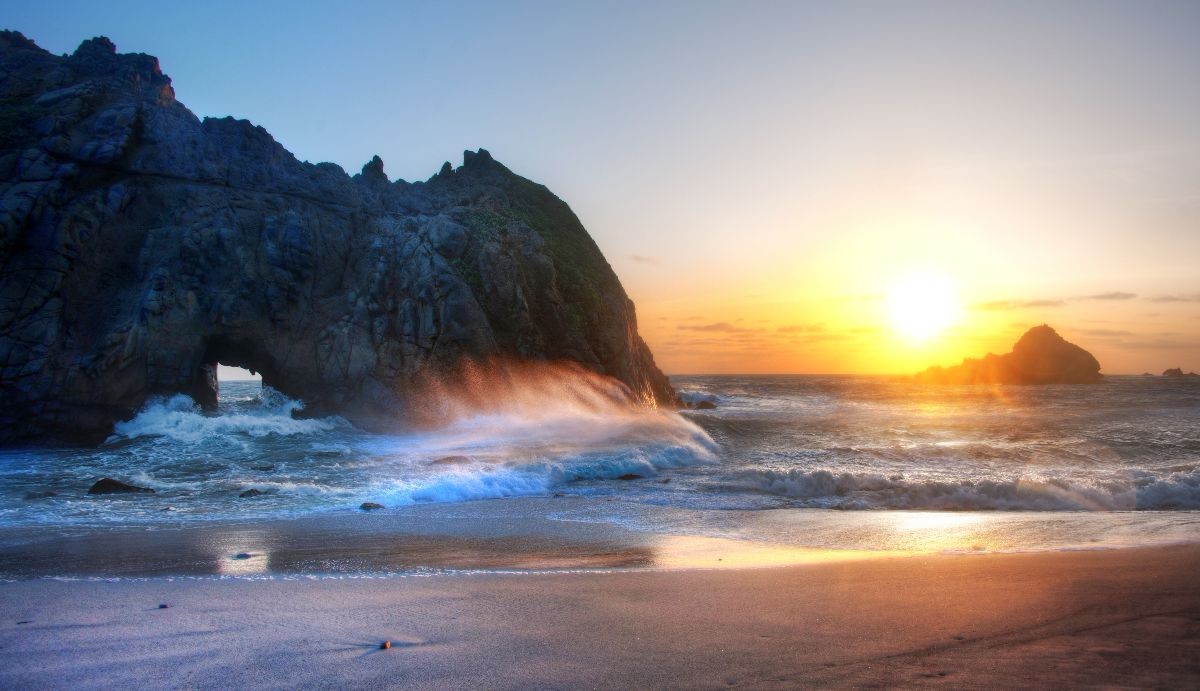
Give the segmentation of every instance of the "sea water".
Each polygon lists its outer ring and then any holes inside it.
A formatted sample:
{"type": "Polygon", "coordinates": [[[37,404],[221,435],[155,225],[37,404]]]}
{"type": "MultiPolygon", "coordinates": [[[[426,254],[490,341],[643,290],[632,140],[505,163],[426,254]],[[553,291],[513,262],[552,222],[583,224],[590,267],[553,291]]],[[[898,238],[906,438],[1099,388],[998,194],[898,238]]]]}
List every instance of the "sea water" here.
{"type": "Polygon", "coordinates": [[[323,515],[359,516],[363,501],[385,506],[372,519],[406,526],[493,523],[502,515],[531,531],[591,524],[655,534],[727,537],[835,549],[1054,549],[1200,541],[1200,381],[1157,377],[1107,377],[1102,384],[1083,386],[927,386],[900,379],[853,376],[682,376],[671,380],[686,402],[713,402],[715,409],[678,411],[648,409],[597,382],[571,382],[509,391],[501,401],[459,405],[437,423],[385,434],[364,432],[339,417],[304,418],[302,404],[255,382],[222,382],[219,412],[205,413],[184,395],[153,400],[96,449],[6,449],[0,456],[0,546],[38,534],[295,520],[323,515]],[[103,476],[156,490],[154,494],[88,496],[88,486],[103,476]]]}

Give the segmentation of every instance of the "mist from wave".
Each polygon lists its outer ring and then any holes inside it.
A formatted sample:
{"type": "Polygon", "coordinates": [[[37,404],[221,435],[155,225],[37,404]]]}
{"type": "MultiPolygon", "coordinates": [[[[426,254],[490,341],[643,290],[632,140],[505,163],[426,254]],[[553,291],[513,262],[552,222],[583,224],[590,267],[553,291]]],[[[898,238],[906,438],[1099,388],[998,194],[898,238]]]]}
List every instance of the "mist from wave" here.
{"type": "Polygon", "coordinates": [[[0,519],[15,523],[77,524],[284,517],[320,511],[350,510],[367,501],[391,507],[424,502],[446,502],[550,494],[572,484],[574,493],[589,493],[583,483],[635,477],[653,478],[665,470],[715,462],[717,447],[707,433],[675,412],[647,408],[623,385],[577,366],[548,363],[520,364],[490,363],[470,366],[443,379],[427,379],[408,433],[372,434],[357,429],[339,417],[298,418],[304,404],[251,381],[222,383],[219,413],[207,413],[184,394],[150,401],[132,419],[117,424],[111,437],[97,449],[45,449],[0,453],[0,519]],[[155,495],[93,497],[85,491],[99,477],[111,477],[155,490],[155,495]]]}

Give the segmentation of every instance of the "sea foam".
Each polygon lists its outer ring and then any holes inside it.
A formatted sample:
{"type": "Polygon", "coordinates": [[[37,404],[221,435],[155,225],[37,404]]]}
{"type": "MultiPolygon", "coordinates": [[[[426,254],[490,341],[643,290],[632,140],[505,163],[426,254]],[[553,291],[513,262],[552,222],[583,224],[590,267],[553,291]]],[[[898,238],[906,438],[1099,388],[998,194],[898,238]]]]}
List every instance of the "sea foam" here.
{"type": "Polygon", "coordinates": [[[221,435],[246,435],[257,437],[272,435],[291,436],[333,430],[340,422],[335,418],[311,419],[295,419],[293,413],[303,409],[303,403],[289,398],[270,388],[264,386],[258,398],[258,406],[233,412],[206,415],[193,399],[181,393],[167,398],[158,398],[150,400],[135,417],[114,426],[114,433],[108,441],[156,436],[166,437],[182,443],[199,443],[221,435]]]}
{"type": "Polygon", "coordinates": [[[816,508],[861,509],[1012,510],[1043,511],[1200,509],[1200,472],[1175,472],[1164,476],[1143,471],[1133,471],[1087,479],[1071,479],[1055,476],[1038,476],[950,480],[895,474],[840,472],[828,470],[779,470],[757,469],[743,472],[730,482],[728,488],[757,491],[795,499],[799,505],[816,508]]]}

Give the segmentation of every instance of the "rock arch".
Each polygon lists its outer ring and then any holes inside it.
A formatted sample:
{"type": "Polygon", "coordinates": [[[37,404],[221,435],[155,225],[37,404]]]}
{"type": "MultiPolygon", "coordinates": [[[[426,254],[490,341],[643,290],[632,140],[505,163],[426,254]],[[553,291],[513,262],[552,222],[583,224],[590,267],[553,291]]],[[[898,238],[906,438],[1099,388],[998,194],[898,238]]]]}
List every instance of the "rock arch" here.
{"type": "Polygon", "coordinates": [[[313,413],[335,411],[365,425],[385,421],[403,409],[406,389],[417,374],[471,357],[497,356],[574,361],[622,381],[647,401],[677,405],[676,396],[637,332],[634,308],[607,262],[569,207],[544,187],[514,174],[481,149],[423,182],[388,181],[378,156],[352,178],[336,165],[299,162],[260,127],[232,118],[199,120],[177,100],[170,82],[150,55],[120,55],[106,38],[88,40],[71,56],[52,56],[15,32],[1,32],[0,54],[8,131],[0,178],[0,443],[51,440],[97,441],[154,395],[184,392],[212,404],[207,368],[219,361],[260,370],[266,383],[306,402],[313,413]]]}

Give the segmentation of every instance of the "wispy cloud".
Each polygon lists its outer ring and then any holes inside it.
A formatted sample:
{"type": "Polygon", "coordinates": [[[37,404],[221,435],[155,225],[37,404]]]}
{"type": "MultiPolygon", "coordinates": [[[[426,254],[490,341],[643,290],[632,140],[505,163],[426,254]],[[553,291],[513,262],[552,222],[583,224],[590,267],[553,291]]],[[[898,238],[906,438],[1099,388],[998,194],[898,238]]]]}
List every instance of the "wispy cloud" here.
{"type": "Polygon", "coordinates": [[[760,329],[749,329],[736,326],[728,322],[716,322],[707,324],[691,325],[680,325],[676,328],[680,330],[706,332],[733,333],[745,333],[749,332],[760,331],[760,329]]]}
{"type": "Polygon", "coordinates": [[[658,256],[650,256],[646,255],[630,254],[629,258],[638,263],[653,265],[658,265],[662,263],[662,258],[658,256]]]}
{"type": "Polygon", "coordinates": [[[1065,301],[1060,299],[1039,299],[1037,300],[1001,300],[978,303],[974,306],[978,309],[993,311],[1016,310],[1038,308],[1053,308],[1065,306],[1065,301]]]}
{"type": "Polygon", "coordinates": [[[1195,293],[1191,294],[1187,294],[1165,295],[1148,298],[1151,302],[1162,303],[1177,303],[1200,302],[1200,293],[1195,293]]]}
{"type": "Polygon", "coordinates": [[[1139,296],[1133,293],[1118,291],[1112,291],[1096,294],[1076,297],[1072,299],[1079,300],[1117,301],[1131,300],[1139,296]]]}
{"type": "Polygon", "coordinates": [[[1119,330],[1098,328],[1096,329],[1081,329],[1077,331],[1080,333],[1088,336],[1099,337],[1125,337],[1134,335],[1134,333],[1126,330],[1119,330]]]}
{"type": "Polygon", "coordinates": [[[776,331],[783,333],[817,333],[825,330],[824,324],[794,324],[777,327],[776,331]]]}

